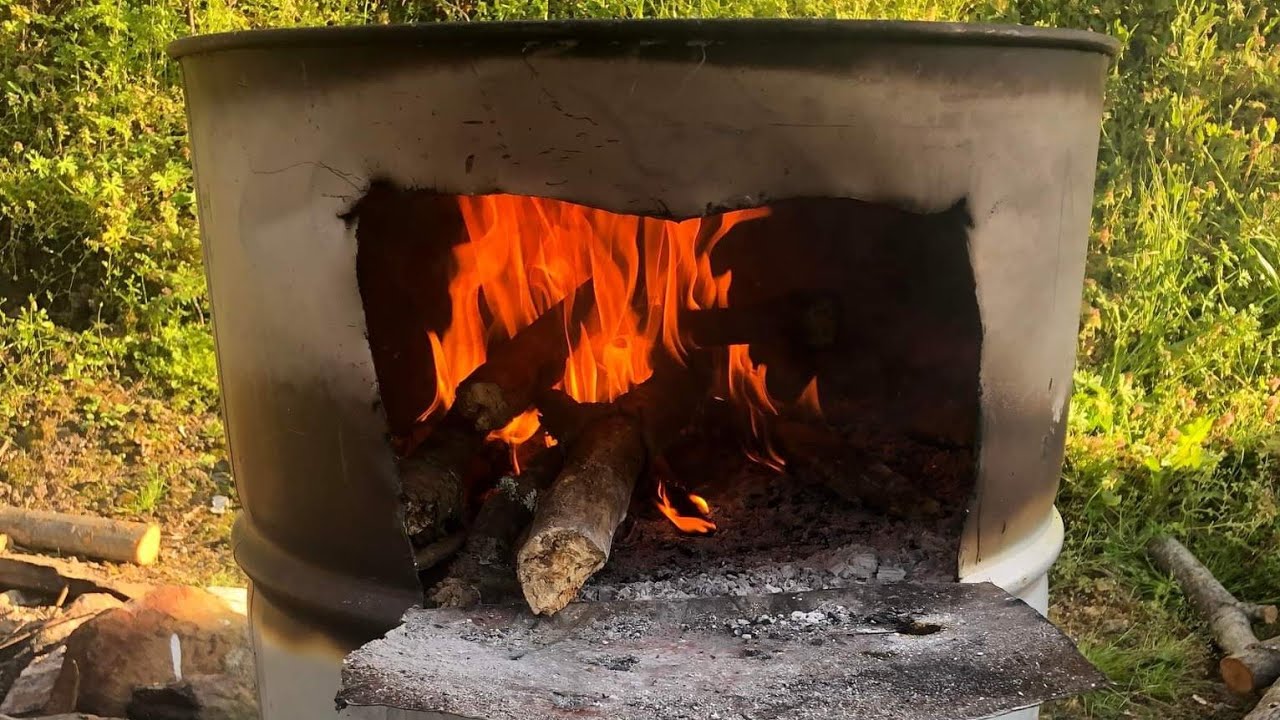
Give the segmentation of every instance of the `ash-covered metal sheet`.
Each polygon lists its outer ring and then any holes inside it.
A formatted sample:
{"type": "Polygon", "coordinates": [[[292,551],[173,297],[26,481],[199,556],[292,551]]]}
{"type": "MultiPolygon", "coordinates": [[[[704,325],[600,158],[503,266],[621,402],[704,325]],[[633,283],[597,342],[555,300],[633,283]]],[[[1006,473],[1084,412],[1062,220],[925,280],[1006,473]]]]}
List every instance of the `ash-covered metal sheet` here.
{"type": "Polygon", "coordinates": [[[524,607],[486,607],[469,610],[411,610],[400,628],[352,653],[345,661],[339,702],[352,718],[397,707],[396,717],[457,717],[490,720],[544,720],[550,718],[608,718],[612,720],[671,720],[677,718],[752,720],[809,720],[841,718],[912,720],[981,718],[1102,687],[1105,681],[1068,639],[1030,607],[991,585],[897,583],[767,596],[574,603],[552,618],[535,618],[524,607]]]}

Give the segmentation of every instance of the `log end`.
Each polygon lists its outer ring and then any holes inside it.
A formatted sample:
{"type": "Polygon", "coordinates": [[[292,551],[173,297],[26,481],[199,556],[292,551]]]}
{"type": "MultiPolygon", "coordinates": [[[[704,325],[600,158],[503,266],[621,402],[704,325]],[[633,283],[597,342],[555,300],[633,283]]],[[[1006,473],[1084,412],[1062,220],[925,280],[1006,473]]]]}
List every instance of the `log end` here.
{"type": "Polygon", "coordinates": [[[1248,694],[1253,692],[1257,687],[1254,673],[1247,662],[1242,658],[1232,655],[1223,658],[1220,663],[1220,672],[1223,680],[1228,689],[1237,694],[1248,694]]]}
{"type": "Polygon", "coordinates": [[[519,580],[527,602],[536,615],[553,615],[574,600],[588,578],[605,565],[607,554],[580,533],[570,530],[558,530],[538,535],[530,539],[520,551],[518,560],[519,580]]]}
{"type": "Polygon", "coordinates": [[[524,409],[509,408],[505,392],[498,384],[491,382],[469,382],[459,388],[455,407],[460,414],[472,423],[478,432],[487,433],[502,428],[524,409]]]}
{"type": "Polygon", "coordinates": [[[136,543],[132,562],[139,565],[145,566],[153,564],[158,557],[161,541],[161,528],[155,524],[149,524],[136,543]]]}

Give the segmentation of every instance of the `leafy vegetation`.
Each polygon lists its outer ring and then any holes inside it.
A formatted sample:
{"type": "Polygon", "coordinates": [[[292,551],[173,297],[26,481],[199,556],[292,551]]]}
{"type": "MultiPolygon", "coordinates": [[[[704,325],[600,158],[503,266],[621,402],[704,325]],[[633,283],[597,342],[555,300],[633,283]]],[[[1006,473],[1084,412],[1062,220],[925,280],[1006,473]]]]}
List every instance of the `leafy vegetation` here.
{"type": "MultiPolygon", "coordinates": [[[[1116,690],[1057,707],[1057,717],[1238,717],[1211,689],[1208,641],[1172,586],[1142,559],[1142,542],[1158,529],[1178,533],[1235,591],[1256,601],[1280,601],[1276,415],[1280,412],[1280,156],[1276,110],[1280,105],[1280,12],[1266,4],[1226,0],[1088,0],[318,0],[310,3],[257,0],[0,0],[0,503],[36,500],[57,507],[160,516],[212,544],[226,534],[225,520],[192,513],[214,493],[230,493],[216,408],[217,396],[177,67],[162,52],[169,39],[195,32],[303,24],[570,17],[819,16],[984,20],[1088,28],[1110,33],[1126,43],[1112,76],[1100,157],[1095,215],[1062,504],[1069,526],[1068,548],[1056,572],[1057,614],[1116,683],[1116,690]]],[[[223,553],[212,551],[194,575],[223,578],[232,572],[223,553]]]]}

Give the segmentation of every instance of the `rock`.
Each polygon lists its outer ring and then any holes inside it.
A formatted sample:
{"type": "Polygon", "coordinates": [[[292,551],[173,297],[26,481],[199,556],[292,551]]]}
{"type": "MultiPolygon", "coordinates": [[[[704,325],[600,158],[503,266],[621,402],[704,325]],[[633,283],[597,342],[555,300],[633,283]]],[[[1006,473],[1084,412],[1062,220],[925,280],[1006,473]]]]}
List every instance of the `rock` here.
{"type": "Polygon", "coordinates": [[[67,640],[67,656],[60,682],[71,683],[69,676],[78,668],[79,688],[77,710],[105,715],[123,716],[136,688],[167,685],[195,675],[224,675],[245,687],[249,696],[253,696],[253,664],[245,618],[230,609],[224,601],[209,592],[193,587],[164,586],[119,608],[103,612],[76,629],[67,640]]]}
{"type": "Polygon", "coordinates": [[[53,652],[36,658],[23,669],[0,704],[0,713],[14,715],[29,715],[44,710],[52,695],[55,683],[62,668],[65,648],[60,647],[53,652]]]}
{"type": "Polygon", "coordinates": [[[111,595],[103,593],[89,593],[78,597],[63,609],[59,615],[48,621],[33,640],[36,653],[44,653],[63,643],[75,629],[102,612],[122,607],[124,603],[111,595]]]}
{"type": "Polygon", "coordinates": [[[226,602],[231,609],[241,615],[247,615],[247,607],[248,603],[247,594],[247,588],[239,587],[217,586],[209,586],[207,591],[217,596],[226,602]]]}
{"type": "Polygon", "coordinates": [[[245,684],[223,675],[193,675],[182,681],[163,686],[136,689],[128,708],[128,717],[132,720],[257,720],[258,712],[254,695],[245,684]]]}

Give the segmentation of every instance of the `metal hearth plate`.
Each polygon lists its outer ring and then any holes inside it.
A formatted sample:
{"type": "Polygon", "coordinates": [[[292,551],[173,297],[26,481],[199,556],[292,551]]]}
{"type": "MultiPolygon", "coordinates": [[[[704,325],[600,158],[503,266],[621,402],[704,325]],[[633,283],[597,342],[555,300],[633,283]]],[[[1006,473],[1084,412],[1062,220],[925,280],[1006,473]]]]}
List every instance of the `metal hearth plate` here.
{"type": "Polygon", "coordinates": [[[992,585],[900,583],[757,597],[720,597],[654,601],[575,603],[552,618],[535,618],[524,607],[486,607],[469,610],[411,610],[399,628],[347,656],[339,700],[349,718],[386,717],[386,707],[400,710],[394,717],[455,717],[494,720],[543,720],[547,718],[797,720],[843,718],[911,720],[983,718],[1105,686],[1105,679],[1078,652],[1072,642],[1033,609],[992,585]]]}

